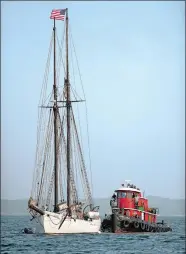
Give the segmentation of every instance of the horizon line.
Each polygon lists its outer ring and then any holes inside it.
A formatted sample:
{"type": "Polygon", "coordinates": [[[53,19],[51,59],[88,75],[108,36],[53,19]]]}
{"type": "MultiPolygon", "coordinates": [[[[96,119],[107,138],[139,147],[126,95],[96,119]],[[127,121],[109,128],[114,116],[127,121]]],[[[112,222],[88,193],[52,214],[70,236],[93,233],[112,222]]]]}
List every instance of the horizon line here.
{"type": "MultiPolygon", "coordinates": [[[[145,197],[153,197],[165,199],[176,200],[185,200],[185,198],[183,197],[174,198],[168,197],[156,196],[152,195],[148,195],[145,197]]],[[[5,200],[8,201],[14,201],[23,200],[27,200],[30,198],[18,198],[14,199],[4,198],[1,197],[1,201],[5,200]]],[[[93,196],[93,199],[108,199],[112,197],[96,197],[94,198],[93,196]]],[[[81,197],[80,199],[82,199],[81,197]]]]}

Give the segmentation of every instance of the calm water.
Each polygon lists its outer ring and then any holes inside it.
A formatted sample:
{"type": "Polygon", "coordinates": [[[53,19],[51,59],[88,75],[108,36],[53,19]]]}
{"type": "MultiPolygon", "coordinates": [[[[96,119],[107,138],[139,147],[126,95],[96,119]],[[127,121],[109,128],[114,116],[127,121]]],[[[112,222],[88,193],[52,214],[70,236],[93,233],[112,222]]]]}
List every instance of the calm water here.
{"type": "Polygon", "coordinates": [[[21,230],[25,227],[33,227],[27,216],[1,216],[1,253],[53,253],[72,253],[76,254],[83,253],[92,253],[96,254],[103,253],[113,254],[128,253],[141,253],[154,254],[159,253],[163,254],[168,253],[185,253],[185,221],[184,217],[174,217],[162,218],[165,220],[172,226],[173,230],[172,232],[153,234],[128,234],[124,235],[120,234],[111,234],[89,235],[62,235],[52,236],[41,234],[32,234],[30,235],[21,233],[21,230]]]}

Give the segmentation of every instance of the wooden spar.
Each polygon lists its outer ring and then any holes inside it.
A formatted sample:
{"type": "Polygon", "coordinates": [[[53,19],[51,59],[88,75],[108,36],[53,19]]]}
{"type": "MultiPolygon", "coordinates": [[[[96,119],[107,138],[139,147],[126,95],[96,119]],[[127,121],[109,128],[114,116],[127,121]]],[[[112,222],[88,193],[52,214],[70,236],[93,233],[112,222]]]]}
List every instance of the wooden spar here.
{"type": "MultiPolygon", "coordinates": [[[[71,147],[70,146],[71,141],[70,140],[70,113],[71,109],[70,92],[69,72],[68,51],[68,9],[66,9],[66,70],[65,85],[67,97],[66,99],[67,117],[67,205],[69,212],[68,210],[69,215],[71,215],[70,200],[71,193],[70,185],[71,177],[70,171],[71,173],[70,156],[71,156],[70,151],[71,147]]],[[[57,139],[58,135],[57,122],[58,107],[57,102],[57,96],[56,75],[56,36],[55,17],[54,19],[54,25],[53,29],[54,33],[54,83],[53,87],[54,95],[54,104],[53,108],[54,116],[54,159],[55,157],[54,166],[54,212],[58,212],[58,173],[58,152],[57,139]]]]}
{"type": "Polygon", "coordinates": [[[54,33],[54,82],[53,86],[54,98],[53,113],[54,111],[54,212],[58,212],[58,148],[57,139],[58,135],[57,118],[58,111],[57,98],[57,94],[56,77],[56,32],[55,21],[55,17],[54,19],[54,25],[53,29],[54,33]]]}
{"type": "Polygon", "coordinates": [[[41,210],[41,209],[37,207],[37,204],[31,197],[28,202],[28,207],[33,210],[40,214],[40,215],[44,215],[45,213],[45,212],[41,210]]]}
{"type": "Polygon", "coordinates": [[[46,213],[40,209],[36,206],[32,205],[29,205],[29,208],[35,211],[41,215],[44,215],[46,213]]]}
{"type": "Polygon", "coordinates": [[[68,9],[66,9],[66,73],[65,84],[67,97],[66,99],[67,117],[67,202],[68,212],[70,216],[71,214],[70,201],[71,193],[70,193],[71,191],[70,186],[71,188],[70,181],[71,181],[70,174],[71,169],[70,160],[70,148],[71,150],[70,143],[71,143],[70,136],[70,113],[71,109],[70,92],[70,87],[69,76],[69,72],[68,53],[68,9]]]}

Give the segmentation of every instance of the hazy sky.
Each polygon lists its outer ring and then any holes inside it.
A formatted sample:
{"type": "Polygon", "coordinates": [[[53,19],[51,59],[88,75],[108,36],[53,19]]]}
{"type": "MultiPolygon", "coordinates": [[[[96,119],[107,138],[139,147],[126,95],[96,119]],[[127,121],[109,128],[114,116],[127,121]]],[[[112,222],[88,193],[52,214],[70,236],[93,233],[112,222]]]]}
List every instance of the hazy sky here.
{"type": "Polygon", "coordinates": [[[185,154],[185,53],[185,11],[184,2],[175,1],[127,2],[93,2],[37,2],[1,2],[2,14],[1,21],[2,35],[1,40],[2,44],[1,53],[2,69],[1,92],[2,98],[1,107],[1,192],[2,198],[16,199],[29,197],[31,188],[35,154],[36,138],[37,109],[44,70],[52,28],[52,23],[49,17],[52,8],[69,8],[71,25],[88,104],[90,138],[94,191],[94,197],[107,197],[113,194],[113,190],[118,187],[125,179],[129,179],[138,186],[145,190],[147,195],[153,195],[176,198],[184,197],[185,173],[185,166],[184,162],[185,154]]]}

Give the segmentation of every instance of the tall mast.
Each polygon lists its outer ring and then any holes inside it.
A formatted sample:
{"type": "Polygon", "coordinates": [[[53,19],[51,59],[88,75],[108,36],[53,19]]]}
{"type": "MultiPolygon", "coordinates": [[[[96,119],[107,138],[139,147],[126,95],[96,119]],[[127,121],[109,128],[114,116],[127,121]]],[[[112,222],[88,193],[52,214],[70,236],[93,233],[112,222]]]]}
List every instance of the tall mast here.
{"type": "Polygon", "coordinates": [[[57,98],[57,94],[56,77],[56,32],[55,21],[55,17],[54,20],[54,25],[53,29],[54,33],[54,82],[53,86],[54,98],[53,113],[54,111],[54,212],[57,212],[58,210],[57,203],[58,205],[58,152],[57,139],[58,135],[57,118],[58,111],[57,98]]]}
{"type": "Polygon", "coordinates": [[[70,177],[70,167],[71,169],[70,160],[70,148],[71,150],[70,143],[70,112],[71,108],[70,93],[69,73],[68,53],[68,9],[66,9],[66,77],[65,81],[67,98],[66,99],[67,118],[67,203],[69,215],[71,215],[70,202],[70,195],[71,189],[70,182],[71,184],[70,177]]]}

